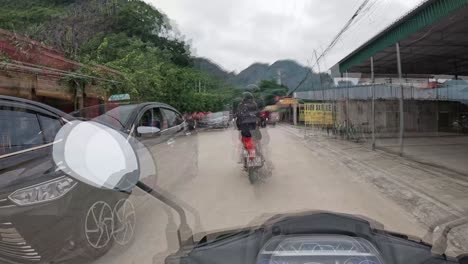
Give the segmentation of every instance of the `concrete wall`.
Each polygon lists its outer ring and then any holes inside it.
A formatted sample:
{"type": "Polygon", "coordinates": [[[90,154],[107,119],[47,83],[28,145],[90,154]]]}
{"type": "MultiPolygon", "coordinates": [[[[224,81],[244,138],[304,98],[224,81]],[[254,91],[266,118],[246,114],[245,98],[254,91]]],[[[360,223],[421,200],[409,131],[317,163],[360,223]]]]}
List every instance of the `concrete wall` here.
{"type": "MultiPolygon", "coordinates": [[[[466,106],[460,102],[438,101],[404,100],[404,123],[406,132],[431,132],[444,131],[449,132],[452,130],[451,125],[462,113],[467,111],[466,106]]],[[[336,124],[345,124],[348,117],[350,124],[364,132],[371,132],[372,120],[372,110],[371,100],[349,100],[348,102],[344,101],[336,101],[336,124]]],[[[397,133],[399,130],[399,100],[375,100],[375,109],[376,131],[382,133],[397,133]]]]}

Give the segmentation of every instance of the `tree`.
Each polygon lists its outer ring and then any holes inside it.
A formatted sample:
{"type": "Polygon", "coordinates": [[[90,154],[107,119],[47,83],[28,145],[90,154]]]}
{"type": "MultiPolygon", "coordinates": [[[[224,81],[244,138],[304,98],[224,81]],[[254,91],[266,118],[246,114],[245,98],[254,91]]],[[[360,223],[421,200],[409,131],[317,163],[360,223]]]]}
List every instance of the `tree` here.
{"type": "Polygon", "coordinates": [[[128,93],[137,100],[160,101],[170,104],[182,111],[219,111],[235,96],[234,89],[222,81],[207,75],[193,68],[189,47],[177,31],[172,28],[167,17],[152,6],[140,0],[44,0],[40,1],[20,0],[4,0],[0,14],[0,26],[28,36],[63,51],[67,57],[80,61],[86,66],[78,70],[91,77],[89,79],[63,78],[72,88],[97,79],[104,80],[98,84],[111,94],[120,93],[128,93]],[[121,74],[114,75],[94,70],[98,64],[117,70],[121,74]],[[194,89],[197,83],[203,83],[203,90],[194,89]]]}
{"type": "Polygon", "coordinates": [[[264,102],[265,106],[275,104],[275,102],[274,98],[277,96],[282,96],[286,95],[288,91],[288,87],[281,85],[277,84],[276,81],[272,80],[262,80],[259,85],[260,91],[261,92],[257,94],[257,97],[262,98],[264,102]]]}

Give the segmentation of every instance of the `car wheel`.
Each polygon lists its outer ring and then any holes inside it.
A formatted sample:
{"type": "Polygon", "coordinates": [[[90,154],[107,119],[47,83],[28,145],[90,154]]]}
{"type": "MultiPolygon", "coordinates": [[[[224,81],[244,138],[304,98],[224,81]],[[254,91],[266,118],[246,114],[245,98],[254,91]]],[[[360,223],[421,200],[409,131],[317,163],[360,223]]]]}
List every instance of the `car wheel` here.
{"type": "Polygon", "coordinates": [[[113,235],[114,241],[118,244],[122,246],[126,246],[130,244],[134,241],[135,236],[136,220],[136,213],[135,208],[133,204],[130,200],[126,199],[120,199],[114,207],[114,230],[113,235]]]}
{"type": "Polygon", "coordinates": [[[113,240],[114,226],[115,228],[113,207],[111,203],[104,201],[89,201],[84,208],[83,215],[80,220],[80,228],[77,229],[78,232],[77,237],[77,248],[81,253],[81,255],[87,259],[95,259],[107,253],[113,245],[114,239],[113,240]]]}

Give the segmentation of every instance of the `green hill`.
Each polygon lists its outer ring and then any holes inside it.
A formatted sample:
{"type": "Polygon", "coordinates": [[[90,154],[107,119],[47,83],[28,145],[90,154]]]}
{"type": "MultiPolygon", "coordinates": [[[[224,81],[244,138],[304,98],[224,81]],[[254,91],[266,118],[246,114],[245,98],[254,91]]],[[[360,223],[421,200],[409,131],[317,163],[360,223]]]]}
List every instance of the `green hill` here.
{"type": "MultiPolygon", "coordinates": [[[[259,85],[262,80],[274,80],[278,82],[292,90],[298,87],[297,91],[303,91],[316,89],[320,89],[320,76],[316,73],[311,72],[310,68],[301,65],[293,60],[279,60],[270,65],[263,63],[255,63],[251,65],[237,74],[225,72],[221,67],[207,59],[197,57],[195,65],[200,64],[199,69],[218,78],[222,78],[233,85],[240,88],[244,88],[252,84],[259,85]]],[[[322,72],[322,80],[324,87],[333,85],[333,82],[328,74],[322,72]]]]}

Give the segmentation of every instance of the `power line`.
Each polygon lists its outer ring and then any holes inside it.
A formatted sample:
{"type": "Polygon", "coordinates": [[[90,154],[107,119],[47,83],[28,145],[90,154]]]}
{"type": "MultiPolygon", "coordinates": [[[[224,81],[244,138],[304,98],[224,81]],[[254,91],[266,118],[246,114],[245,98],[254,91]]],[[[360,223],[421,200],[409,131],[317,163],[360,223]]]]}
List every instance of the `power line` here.
{"type": "Polygon", "coordinates": [[[339,47],[341,51],[350,49],[354,49],[360,46],[363,41],[363,36],[368,37],[359,32],[365,29],[365,32],[375,30],[373,29],[380,28],[381,23],[386,21],[384,16],[380,16],[385,10],[385,6],[388,5],[388,0],[382,2],[380,1],[376,1],[369,4],[367,8],[363,10],[361,14],[352,24],[347,31],[343,34],[341,38],[334,48],[335,49],[339,47]],[[378,21],[374,20],[372,23],[372,20],[376,17],[378,17],[378,21]],[[349,46],[344,46],[344,43],[349,43],[349,46]],[[371,29],[369,28],[371,24],[374,24],[371,29]],[[384,3],[383,5],[380,3],[384,3]]]}
{"type": "Polygon", "coordinates": [[[355,19],[360,15],[362,11],[367,5],[370,1],[371,0],[363,0],[363,1],[356,11],[354,13],[352,17],[346,22],[344,26],[332,40],[328,46],[327,47],[316,60],[315,64],[312,66],[310,70],[308,70],[305,76],[299,83],[292,91],[288,92],[288,96],[289,95],[293,93],[305,82],[309,75],[312,70],[319,62],[336,44],[340,38],[349,28],[355,19]]]}
{"type": "Polygon", "coordinates": [[[360,34],[356,34],[357,30],[363,29],[359,26],[367,20],[367,26],[374,24],[372,29],[380,29],[382,23],[387,22],[386,16],[382,16],[382,13],[386,11],[388,7],[390,0],[386,0],[382,2],[377,1],[368,6],[368,9],[373,8],[370,12],[369,10],[365,15],[363,15],[353,23],[352,28],[346,32],[346,33],[341,40],[351,37],[348,42],[356,44],[356,40],[360,34]],[[374,6],[378,3],[384,3],[378,6],[374,8],[374,6]],[[373,19],[377,16],[378,21],[373,19]]]}
{"type": "Polygon", "coordinates": [[[336,44],[340,38],[349,28],[353,22],[358,16],[361,12],[366,6],[369,2],[371,0],[364,0],[363,2],[358,8],[353,15],[339,32],[333,39],[326,49],[324,51],[318,58],[316,63],[326,55],[336,44]]]}
{"type": "Polygon", "coordinates": [[[38,72],[44,72],[53,74],[61,76],[67,76],[74,77],[89,78],[102,81],[116,83],[120,83],[120,82],[108,79],[105,79],[88,75],[71,72],[51,68],[39,65],[27,63],[21,63],[25,65],[23,65],[5,62],[2,62],[0,65],[3,65],[10,68],[17,69],[33,71],[38,72]]]}

